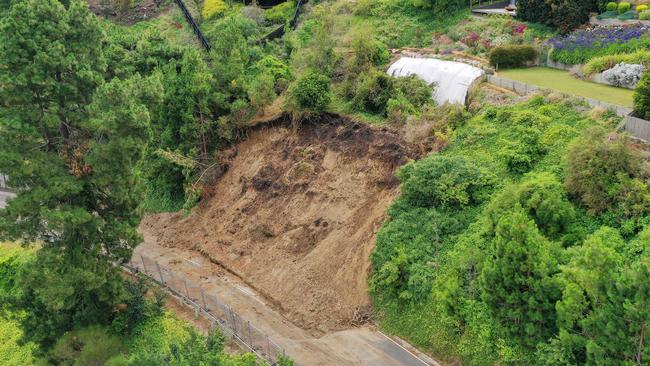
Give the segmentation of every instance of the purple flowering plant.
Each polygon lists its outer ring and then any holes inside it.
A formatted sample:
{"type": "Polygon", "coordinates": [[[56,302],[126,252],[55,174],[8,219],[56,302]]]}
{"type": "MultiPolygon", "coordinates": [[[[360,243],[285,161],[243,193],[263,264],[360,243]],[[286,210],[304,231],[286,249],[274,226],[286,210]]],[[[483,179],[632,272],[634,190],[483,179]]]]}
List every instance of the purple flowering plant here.
{"type": "Polygon", "coordinates": [[[552,49],[551,58],[556,61],[572,64],[586,63],[591,58],[610,54],[631,52],[640,49],[646,49],[650,48],[649,26],[641,24],[632,24],[634,25],[616,26],[596,26],[577,30],[566,36],[557,36],[548,40],[547,43],[552,49]]]}

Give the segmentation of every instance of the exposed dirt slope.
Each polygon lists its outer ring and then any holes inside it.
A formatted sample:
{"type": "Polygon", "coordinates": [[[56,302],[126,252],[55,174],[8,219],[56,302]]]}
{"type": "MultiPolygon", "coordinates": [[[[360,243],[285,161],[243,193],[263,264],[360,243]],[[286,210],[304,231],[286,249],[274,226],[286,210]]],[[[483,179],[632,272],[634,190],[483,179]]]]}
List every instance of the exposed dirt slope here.
{"type": "Polygon", "coordinates": [[[143,222],[141,229],[163,246],[195,249],[237,275],[272,301],[289,320],[304,328],[323,330],[347,327],[356,313],[368,308],[367,279],[370,267],[369,256],[374,245],[375,235],[391,202],[399,192],[394,170],[408,160],[411,153],[397,134],[348,121],[332,115],[325,115],[314,120],[304,121],[296,132],[285,119],[250,130],[248,138],[237,145],[228,168],[211,186],[213,197],[203,200],[187,218],[179,213],[148,216],[143,222]]]}

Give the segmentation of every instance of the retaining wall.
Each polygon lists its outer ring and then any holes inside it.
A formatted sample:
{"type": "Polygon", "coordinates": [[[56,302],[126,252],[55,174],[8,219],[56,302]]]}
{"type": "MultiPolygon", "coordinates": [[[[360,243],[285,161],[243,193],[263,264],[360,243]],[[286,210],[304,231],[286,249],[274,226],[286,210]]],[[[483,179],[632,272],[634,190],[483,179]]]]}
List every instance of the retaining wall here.
{"type": "Polygon", "coordinates": [[[623,128],[629,135],[646,143],[650,142],[650,121],[627,115],[624,121],[623,128]]]}

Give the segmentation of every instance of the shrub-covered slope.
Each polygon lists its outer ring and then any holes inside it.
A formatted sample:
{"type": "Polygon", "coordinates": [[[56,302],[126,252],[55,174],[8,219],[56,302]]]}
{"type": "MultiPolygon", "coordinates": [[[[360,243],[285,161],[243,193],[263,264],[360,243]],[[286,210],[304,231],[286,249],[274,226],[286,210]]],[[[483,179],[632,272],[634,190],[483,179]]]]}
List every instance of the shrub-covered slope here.
{"type": "Polygon", "coordinates": [[[374,271],[370,283],[376,312],[383,326],[442,357],[459,360],[465,365],[485,365],[498,363],[558,365],[619,364],[648,357],[642,338],[650,316],[647,287],[642,280],[650,268],[650,229],[642,230],[649,222],[650,205],[646,162],[623,136],[608,132],[612,126],[586,117],[565,104],[551,103],[540,96],[526,103],[503,108],[489,107],[456,131],[449,149],[404,167],[400,173],[402,195],[390,207],[389,218],[380,231],[372,258],[374,271]]]}

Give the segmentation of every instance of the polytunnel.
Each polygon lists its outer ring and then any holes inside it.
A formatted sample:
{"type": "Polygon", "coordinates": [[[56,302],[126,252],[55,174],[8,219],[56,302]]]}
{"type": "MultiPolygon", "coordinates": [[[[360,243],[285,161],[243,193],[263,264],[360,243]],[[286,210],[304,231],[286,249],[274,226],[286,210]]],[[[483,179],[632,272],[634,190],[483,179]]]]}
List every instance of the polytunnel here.
{"type": "Polygon", "coordinates": [[[465,104],[468,92],[473,83],[485,73],[482,69],[464,63],[428,58],[422,58],[402,57],[390,66],[387,72],[392,76],[403,77],[415,75],[429,84],[434,84],[433,94],[433,98],[439,106],[447,102],[452,103],[465,104]]]}

